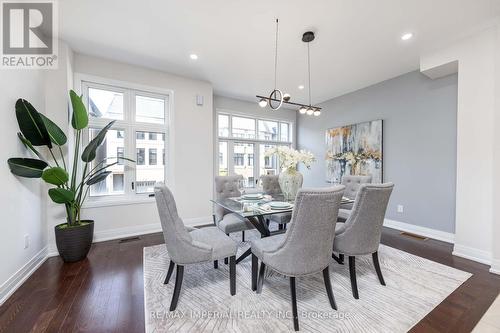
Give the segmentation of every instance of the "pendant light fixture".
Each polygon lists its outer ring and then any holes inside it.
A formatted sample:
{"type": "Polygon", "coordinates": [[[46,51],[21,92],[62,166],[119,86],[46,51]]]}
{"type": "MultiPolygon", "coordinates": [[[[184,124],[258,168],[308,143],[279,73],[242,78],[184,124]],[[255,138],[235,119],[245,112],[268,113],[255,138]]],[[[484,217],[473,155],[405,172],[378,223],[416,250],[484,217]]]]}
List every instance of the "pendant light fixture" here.
{"type": "Polygon", "coordinates": [[[310,58],[310,52],[309,43],[314,40],[315,36],[312,31],[305,32],[302,37],[302,41],[306,43],[308,52],[307,56],[308,62],[308,81],[309,103],[308,105],[296,103],[290,101],[291,97],[289,94],[283,92],[277,88],[277,76],[278,54],[278,42],[279,20],[276,19],[275,47],[274,78],[274,88],[268,97],[257,95],[256,97],[260,99],[258,103],[260,107],[264,108],[269,105],[272,110],[277,110],[281,108],[283,104],[298,106],[298,110],[300,114],[304,114],[318,116],[321,114],[321,108],[316,106],[312,106],[311,101],[311,81],[310,58]]]}

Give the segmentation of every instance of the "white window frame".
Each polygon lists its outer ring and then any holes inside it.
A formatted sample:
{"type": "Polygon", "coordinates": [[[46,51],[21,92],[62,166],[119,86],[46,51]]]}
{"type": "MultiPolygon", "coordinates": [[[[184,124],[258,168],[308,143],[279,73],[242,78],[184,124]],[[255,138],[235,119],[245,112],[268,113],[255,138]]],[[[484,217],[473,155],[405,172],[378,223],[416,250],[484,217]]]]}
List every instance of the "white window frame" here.
{"type": "MultiPolygon", "coordinates": [[[[164,89],[88,75],[76,73],[74,81],[77,93],[83,96],[84,103],[88,110],[88,88],[95,88],[121,92],[124,94],[123,111],[123,119],[117,120],[109,118],[96,118],[89,116],[88,128],[82,133],[82,144],[84,148],[89,140],[89,128],[102,128],[111,121],[116,120],[111,129],[119,129],[125,132],[124,156],[136,160],[136,131],[165,133],[164,149],[166,150],[164,170],[164,177],[166,184],[171,182],[173,155],[171,137],[171,129],[173,110],[173,91],[164,89]],[[135,121],[135,95],[165,99],[165,120],[164,124],[140,122],[135,121]]],[[[137,193],[135,184],[136,174],[135,165],[124,162],[124,194],[113,194],[98,196],[88,196],[84,208],[146,203],[155,201],[150,195],[152,193],[137,193]],[[134,182],[134,188],[132,191],[132,182],[134,182]]],[[[145,161],[147,165],[148,154],[146,148],[145,161]]]]}
{"type": "MultiPolygon", "coordinates": [[[[215,176],[219,175],[219,142],[227,142],[227,161],[228,175],[235,175],[234,168],[234,143],[249,143],[254,145],[253,174],[255,182],[258,182],[260,178],[260,144],[283,146],[287,146],[295,148],[295,122],[288,119],[265,117],[223,109],[217,109],[215,113],[215,128],[216,146],[214,150],[215,152],[215,176]],[[232,132],[232,117],[238,117],[252,119],[255,123],[255,138],[247,138],[233,137],[232,132]],[[277,122],[278,126],[277,140],[267,140],[259,139],[259,127],[258,129],[259,120],[277,122]],[[219,115],[228,116],[228,137],[219,136],[219,115]],[[280,123],[287,123],[289,126],[289,141],[280,141],[281,137],[281,127],[280,123]]],[[[278,167],[277,165],[278,174],[281,172],[278,160],[278,167]]],[[[255,188],[258,184],[253,184],[255,188]]]]}

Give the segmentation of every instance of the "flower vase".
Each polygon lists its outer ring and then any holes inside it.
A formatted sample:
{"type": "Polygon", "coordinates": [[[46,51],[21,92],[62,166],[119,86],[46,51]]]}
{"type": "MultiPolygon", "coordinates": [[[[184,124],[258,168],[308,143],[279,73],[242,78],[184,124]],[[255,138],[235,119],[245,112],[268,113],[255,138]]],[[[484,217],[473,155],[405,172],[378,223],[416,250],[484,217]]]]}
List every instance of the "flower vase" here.
{"type": "Polygon", "coordinates": [[[279,179],[278,177],[279,184],[285,200],[289,201],[294,200],[298,191],[302,187],[303,179],[303,175],[294,168],[287,168],[279,174],[279,179]]]}

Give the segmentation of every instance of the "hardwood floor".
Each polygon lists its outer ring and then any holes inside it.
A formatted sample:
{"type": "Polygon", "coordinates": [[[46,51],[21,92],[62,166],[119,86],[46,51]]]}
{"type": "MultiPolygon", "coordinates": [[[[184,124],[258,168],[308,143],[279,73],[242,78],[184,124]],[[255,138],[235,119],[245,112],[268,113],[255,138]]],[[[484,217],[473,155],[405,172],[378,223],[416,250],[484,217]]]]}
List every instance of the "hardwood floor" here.
{"type": "MultiPolygon", "coordinates": [[[[144,332],[144,322],[142,255],[143,247],[163,243],[162,234],[142,235],[139,239],[122,242],[112,241],[94,244],[86,260],[71,264],[64,264],[59,257],[50,258],[0,308],[0,332],[144,332]]],[[[413,328],[411,332],[470,332],[500,291],[500,276],[489,273],[487,266],[451,255],[452,245],[434,240],[419,240],[400,235],[398,231],[385,228],[381,241],[385,244],[474,274],[471,278],[455,291],[413,328]]]]}

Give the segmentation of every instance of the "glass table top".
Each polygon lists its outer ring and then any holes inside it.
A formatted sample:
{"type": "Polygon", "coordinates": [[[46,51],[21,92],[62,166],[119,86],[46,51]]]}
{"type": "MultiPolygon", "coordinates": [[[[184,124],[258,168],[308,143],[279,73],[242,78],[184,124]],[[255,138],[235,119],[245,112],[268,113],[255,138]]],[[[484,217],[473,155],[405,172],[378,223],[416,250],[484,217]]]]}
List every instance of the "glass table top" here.
{"type": "MultiPolygon", "coordinates": [[[[293,211],[294,201],[286,201],[283,196],[276,196],[264,195],[258,199],[250,199],[242,197],[237,197],[209,200],[212,202],[226,209],[243,217],[255,217],[283,213],[288,213],[293,211]],[[271,206],[273,202],[288,202],[291,206],[281,209],[273,209],[271,206]]],[[[355,201],[344,197],[340,203],[351,203],[355,201]]]]}

